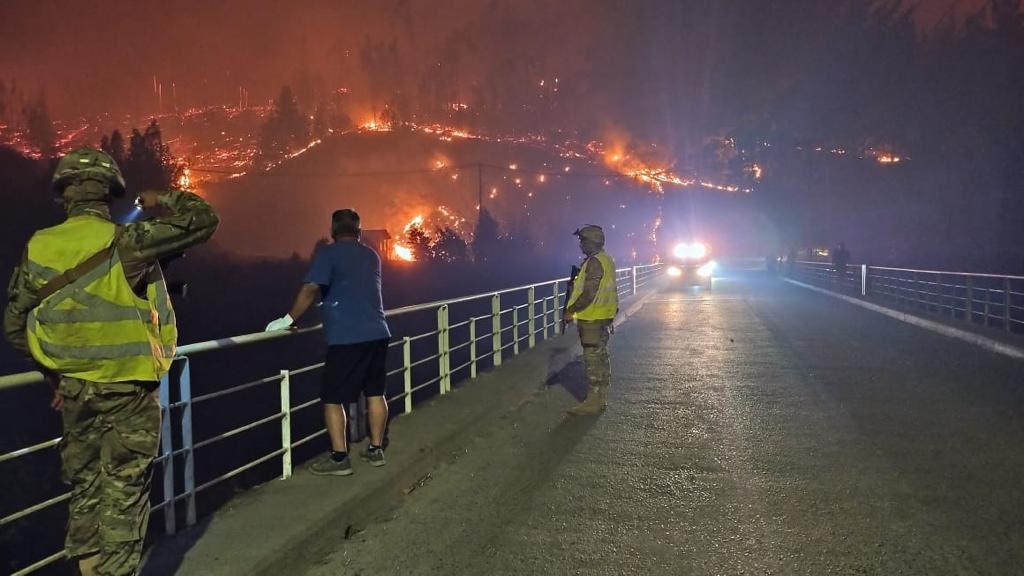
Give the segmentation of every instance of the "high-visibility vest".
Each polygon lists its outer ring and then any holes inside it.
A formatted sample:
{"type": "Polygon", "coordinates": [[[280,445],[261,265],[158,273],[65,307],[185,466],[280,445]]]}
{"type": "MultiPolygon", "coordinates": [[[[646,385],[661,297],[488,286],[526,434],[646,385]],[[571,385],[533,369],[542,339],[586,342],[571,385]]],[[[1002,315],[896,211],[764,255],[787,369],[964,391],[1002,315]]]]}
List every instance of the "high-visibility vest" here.
{"type": "MultiPolygon", "coordinates": [[[[44,299],[28,316],[27,337],[29,348],[35,360],[44,367],[59,374],[95,382],[158,381],[169,369],[176,350],[177,332],[174,312],[160,267],[155,265],[146,282],[146,298],[139,298],[126,278],[118,253],[115,249],[110,259],[44,299]]],[[[108,247],[115,239],[116,225],[98,216],[85,215],[70,218],[60,225],[37,232],[28,243],[27,264],[35,276],[46,282],[108,247]]]]}
{"type": "Polygon", "coordinates": [[[582,294],[587,271],[589,266],[602,266],[603,274],[596,296],[589,306],[575,314],[576,319],[585,321],[613,319],[618,311],[618,297],[614,262],[608,254],[602,250],[585,261],[575,282],[569,303],[570,307],[582,294]]]}

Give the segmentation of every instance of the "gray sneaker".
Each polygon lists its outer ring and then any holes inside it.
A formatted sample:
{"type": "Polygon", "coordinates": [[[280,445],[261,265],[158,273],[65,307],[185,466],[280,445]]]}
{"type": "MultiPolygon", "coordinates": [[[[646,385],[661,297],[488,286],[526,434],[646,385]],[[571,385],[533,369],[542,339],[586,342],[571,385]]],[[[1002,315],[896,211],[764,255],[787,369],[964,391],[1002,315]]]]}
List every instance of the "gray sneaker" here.
{"type": "Polygon", "coordinates": [[[367,448],[360,452],[360,456],[364,461],[368,462],[371,466],[378,467],[384,466],[386,463],[384,456],[384,449],[378,449],[372,451],[367,448]]]}
{"type": "Polygon", "coordinates": [[[332,459],[330,455],[328,455],[312,463],[309,467],[310,472],[315,475],[349,476],[353,474],[350,458],[347,455],[341,462],[337,462],[332,459]]]}

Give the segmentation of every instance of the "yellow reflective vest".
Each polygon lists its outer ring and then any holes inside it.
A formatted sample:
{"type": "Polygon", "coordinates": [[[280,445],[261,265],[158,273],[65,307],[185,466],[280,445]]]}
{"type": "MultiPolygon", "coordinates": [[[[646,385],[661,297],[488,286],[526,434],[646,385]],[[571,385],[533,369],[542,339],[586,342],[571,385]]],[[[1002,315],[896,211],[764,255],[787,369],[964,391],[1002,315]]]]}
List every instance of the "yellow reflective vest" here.
{"type": "Polygon", "coordinates": [[[586,308],[577,312],[574,317],[579,320],[588,321],[613,319],[618,311],[618,298],[615,267],[614,263],[610,256],[603,250],[585,260],[575,283],[569,302],[570,307],[581,295],[588,267],[599,265],[603,268],[603,275],[593,302],[586,308]]]}
{"type": "MultiPolygon", "coordinates": [[[[27,317],[27,339],[30,351],[39,364],[61,375],[102,383],[137,381],[158,381],[168,371],[176,349],[177,333],[174,313],[160,267],[155,265],[146,282],[146,298],[138,297],[126,278],[118,252],[114,249],[111,258],[43,300],[27,317]]],[[[110,221],[87,214],[70,218],[60,225],[37,232],[29,242],[27,252],[28,266],[45,281],[72,268],[115,242],[116,228],[110,221]]]]}

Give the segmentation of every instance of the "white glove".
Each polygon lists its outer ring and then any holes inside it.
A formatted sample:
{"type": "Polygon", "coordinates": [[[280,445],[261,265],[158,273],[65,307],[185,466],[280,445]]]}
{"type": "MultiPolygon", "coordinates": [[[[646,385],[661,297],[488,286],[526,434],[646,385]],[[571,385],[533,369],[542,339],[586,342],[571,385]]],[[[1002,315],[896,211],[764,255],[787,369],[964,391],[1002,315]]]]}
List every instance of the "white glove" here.
{"type": "Polygon", "coordinates": [[[292,327],[294,320],[289,314],[287,314],[281,318],[274,320],[268,324],[265,330],[267,332],[286,330],[292,327]]]}

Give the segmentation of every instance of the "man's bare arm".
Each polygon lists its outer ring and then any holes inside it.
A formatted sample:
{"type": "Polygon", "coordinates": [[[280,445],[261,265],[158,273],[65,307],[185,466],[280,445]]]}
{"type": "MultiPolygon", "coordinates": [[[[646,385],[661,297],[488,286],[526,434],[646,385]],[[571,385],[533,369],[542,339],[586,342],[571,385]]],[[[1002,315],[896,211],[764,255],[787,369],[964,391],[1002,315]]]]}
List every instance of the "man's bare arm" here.
{"type": "Polygon", "coordinates": [[[289,314],[294,321],[297,321],[310,307],[314,305],[320,295],[320,289],[319,285],[311,283],[304,283],[300,288],[289,314]]]}

